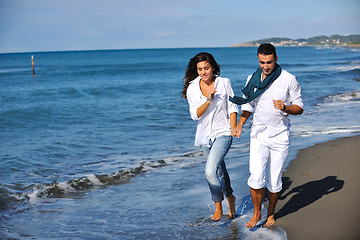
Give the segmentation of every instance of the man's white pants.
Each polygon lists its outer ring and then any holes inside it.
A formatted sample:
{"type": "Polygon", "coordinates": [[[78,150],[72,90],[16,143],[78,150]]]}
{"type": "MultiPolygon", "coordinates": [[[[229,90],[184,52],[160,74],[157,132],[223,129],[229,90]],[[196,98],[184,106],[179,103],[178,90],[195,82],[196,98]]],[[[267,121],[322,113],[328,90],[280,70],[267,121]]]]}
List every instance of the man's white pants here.
{"type": "Polygon", "coordinates": [[[251,137],[250,144],[250,163],[249,161],[250,176],[248,180],[248,184],[251,188],[256,189],[260,189],[266,186],[266,187],[270,192],[275,193],[280,192],[282,188],[282,172],[284,165],[288,152],[290,141],[289,137],[290,135],[289,130],[283,132],[273,137],[269,137],[267,129],[264,131],[258,133],[255,137],[251,137]]]}

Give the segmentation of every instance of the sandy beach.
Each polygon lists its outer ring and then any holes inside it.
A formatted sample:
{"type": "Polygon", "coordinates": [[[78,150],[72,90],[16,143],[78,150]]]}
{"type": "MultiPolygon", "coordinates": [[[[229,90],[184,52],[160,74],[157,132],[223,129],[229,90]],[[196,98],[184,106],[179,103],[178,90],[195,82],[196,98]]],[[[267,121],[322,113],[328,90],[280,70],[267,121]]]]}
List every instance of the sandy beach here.
{"type": "Polygon", "coordinates": [[[284,184],[282,193],[276,209],[277,225],[284,229],[287,233],[289,240],[303,239],[330,240],[360,239],[360,229],[358,226],[358,220],[360,220],[360,209],[358,205],[360,201],[359,185],[360,179],[360,135],[352,137],[348,137],[318,144],[300,151],[295,160],[291,161],[290,165],[283,175],[284,184]]]}

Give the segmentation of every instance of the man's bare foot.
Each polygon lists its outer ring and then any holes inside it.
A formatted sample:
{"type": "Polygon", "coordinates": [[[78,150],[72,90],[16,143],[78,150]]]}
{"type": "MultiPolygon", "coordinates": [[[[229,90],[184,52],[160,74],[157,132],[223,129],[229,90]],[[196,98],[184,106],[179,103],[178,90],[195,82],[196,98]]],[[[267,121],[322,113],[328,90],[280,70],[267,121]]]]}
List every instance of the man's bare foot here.
{"type": "Polygon", "coordinates": [[[236,217],[236,208],[235,204],[236,200],[236,197],[232,195],[230,195],[227,199],[229,203],[229,215],[230,219],[232,219],[236,217]]]}
{"type": "Polygon", "coordinates": [[[250,229],[254,228],[256,226],[257,222],[261,220],[261,215],[256,215],[254,214],[252,218],[250,220],[245,226],[250,229]]]}
{"type": "Polygon", "coordinates": [[[266,223],[262,226],[267,227],[271,227],[275,226],[275,222],[274,215],[271,215],[267,217],[267,220],[266,223]]]}
{"type": "Polygon", "coordinates": [[[219,221],[221,219],[222,215],[222,206],[221,202],[215,202],[215,208],[216,206],[215,212],[212,218],[210,219],[214,221],[219,221]]]}

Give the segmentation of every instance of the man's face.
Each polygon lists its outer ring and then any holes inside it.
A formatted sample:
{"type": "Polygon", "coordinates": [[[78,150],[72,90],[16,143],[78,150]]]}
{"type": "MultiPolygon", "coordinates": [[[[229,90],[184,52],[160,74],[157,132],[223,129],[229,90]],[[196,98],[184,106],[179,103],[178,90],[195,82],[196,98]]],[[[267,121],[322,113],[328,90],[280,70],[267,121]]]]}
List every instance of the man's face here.
{"type": "Polygon", "coordinates": [[[274,56],[274,54],[268,55],[266,55],[258,54],[258,58],[260,67],[262,69],[263,73],[263,78],[267,77],[274,69],[276,65],[277,61],[277,57],[274,56]]]}

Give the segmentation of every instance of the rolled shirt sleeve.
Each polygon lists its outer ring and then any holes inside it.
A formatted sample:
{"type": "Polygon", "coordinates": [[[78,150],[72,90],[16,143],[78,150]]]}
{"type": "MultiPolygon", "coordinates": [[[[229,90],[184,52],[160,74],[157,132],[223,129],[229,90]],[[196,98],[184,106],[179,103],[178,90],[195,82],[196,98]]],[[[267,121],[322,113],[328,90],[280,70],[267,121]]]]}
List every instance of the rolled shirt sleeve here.
{"type": "MultiPolygon", "coordinates": [[[[229,97],[227,97],[228,113],[230,116],[233,113],[238,113],[239,111],[237,104],[234,103],[230,101],[229,97]]],[[[235,95],[233,90],[232,87],[231,81],[228,79],[226,79],[226,85],[227,85],[226,87],[228,95],[229,96],[234,97],[234,95],[235,95]]]]}
{"type": "Polygon", "coordinates": [[[296,79],[295,76],[290,83],[289,86],[289,99],[291,104],[296,105],[297,105],[303,109],[304,107],[303,101],[302,98],[300,85],[296,79]]]}
{"type": "Polygon", "coordinates": [[[200,119],[199,118],[197,115],[197,109],[206,102],[206,99],[201,98],[194,87],[190,87],[192,85],[190,85],[188,89],[187,92],[187,98],[189,106],[189,110],[190,114],[192,120],[196,121],[200,119]]]}

